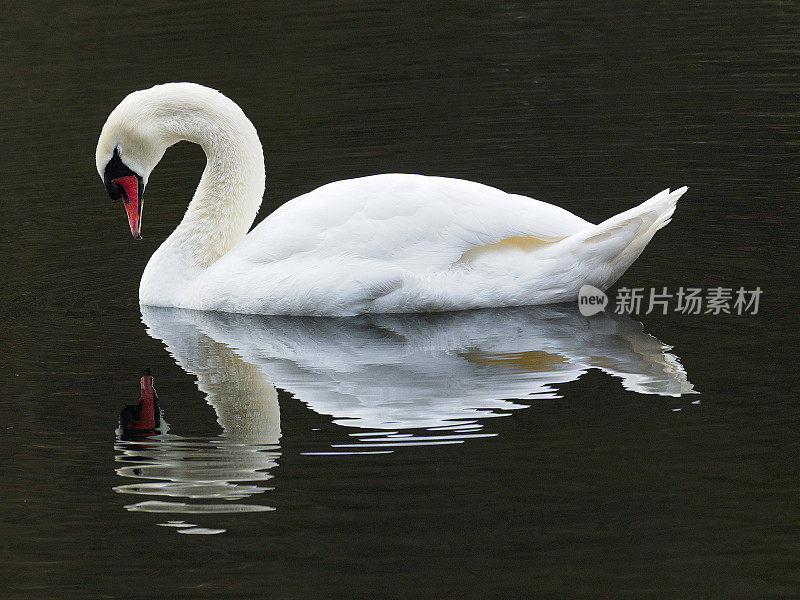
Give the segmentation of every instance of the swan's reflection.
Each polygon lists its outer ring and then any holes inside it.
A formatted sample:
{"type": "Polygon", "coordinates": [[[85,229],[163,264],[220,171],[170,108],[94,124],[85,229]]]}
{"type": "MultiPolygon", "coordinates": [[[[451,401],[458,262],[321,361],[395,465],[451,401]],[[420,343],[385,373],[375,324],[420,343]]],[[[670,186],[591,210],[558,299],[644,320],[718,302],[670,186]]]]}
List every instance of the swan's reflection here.
{"type": "MultiPolygon", "coordinates": [[[[556,384],[573,381],[593,367],[620,379],[625,390],[676,397],[694,391],[681,364],[665,345],[643,331],[640,324],[624,316],[601,314],[586,318],[572,306],[519,308],[422,315],[376,315],[351,318],[311,318],[256,316],[144,307],[141,314],[151,336],[163,341],[179,365],[196,378],[224,431],[220,438],[202,441],[182,440],[164,431],[141,442],[118,442],[119,460],[138,464],[119,468],[119,474],[159,481],[116,488],[123,492],[197,499],[219,498],[238,500],[265,490],[252,482],[264,481],[277,463],[280,422],[276,386],[285,389],[318,413],[332,416],[333,422],[353,429],[346,443],[331,443],[326,451],[306,454],[386,452],[397,446],[460,443],[470,438],[494,435],[483,431],[483,419],[524,407],[537,398],[557,398],[556,384]]],[[[132,509],[191,513],[186,504],[151,501],[132,505],[132,509]]]]}
{"type": "MultiPolygon", "coordinates": [[[[693,391],[682,365],[659,340],[643,332],[640,324],[624,316],[600,314],[587,318],[571,307],[532,307],[422,315],[378,315],[349,318],[309,318],[242,315],[144,307],[142,316],[151,336],[162,340],[181,367],[198,377],[198,386],[208,393],[223,429],[238,436],[263,434],[263,425],[250,415],[266,410],[267,398],[274,398],[273,384],[294,394],[314,411],[333,416],[337,423],[368,429],[425,428],[453,425],[453,420],[474,419],[521,406],[507,398],[556,397],[553,385],[574,380],[593,367],[619,378],[625,389],[642,393],[677,396],[693,391]]],[[[272,399],[273,422],[277,423],[277,409],[272,399]]]]}

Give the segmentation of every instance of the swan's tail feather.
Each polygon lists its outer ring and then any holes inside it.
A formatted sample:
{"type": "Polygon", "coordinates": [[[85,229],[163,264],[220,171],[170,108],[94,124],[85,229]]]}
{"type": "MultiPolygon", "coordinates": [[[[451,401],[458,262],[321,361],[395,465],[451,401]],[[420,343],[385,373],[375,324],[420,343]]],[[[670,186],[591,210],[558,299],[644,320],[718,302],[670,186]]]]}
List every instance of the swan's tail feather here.
{"type": "Polygon", "coordinates": [[[674,212],[677,200],[689,189],[685,186],[673,191],[666,189],[638,206],[618,214],[590,229],[574,235],[579,244],[575,252],[588,263],[596,262],[596,281],[590,282],[604,290],[613,284],[636,259],[657,231],[669,223],[674,212]]]}

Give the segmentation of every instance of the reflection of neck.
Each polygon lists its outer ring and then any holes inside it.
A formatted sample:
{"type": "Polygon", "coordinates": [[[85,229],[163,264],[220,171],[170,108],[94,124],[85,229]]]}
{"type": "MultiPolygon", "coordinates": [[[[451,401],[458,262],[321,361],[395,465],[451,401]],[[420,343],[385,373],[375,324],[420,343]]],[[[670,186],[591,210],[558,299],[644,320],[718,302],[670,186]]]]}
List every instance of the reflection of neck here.
{"type": "Polygon", "coordinates": [[[276,389],[265,377],[259,368],[242,360],[231,348],[210,338],[192,327],[185,329],[178,335],[164,339],[170,352],[185,371],[196,376],[198,388],[206,394],[206,400],[215,410],[218,422],[223,429],[225,437],[238,441],[276,445],[280,437],[280,416],[276,389]]]}
{"type": "Polygon", "coordinates": [[[280,416],[276,389],[264,376],[258,367],[245,362],[229,348],[202,335],[205,352],[210,360],[213,353],[213,368],[197,372],[197,384],[199,389],[207,394],[206,400],[216,411],[218,423],[223,427],[226,436],[237,440],[269,444],[277,444],[280,437],[280,416]]]}

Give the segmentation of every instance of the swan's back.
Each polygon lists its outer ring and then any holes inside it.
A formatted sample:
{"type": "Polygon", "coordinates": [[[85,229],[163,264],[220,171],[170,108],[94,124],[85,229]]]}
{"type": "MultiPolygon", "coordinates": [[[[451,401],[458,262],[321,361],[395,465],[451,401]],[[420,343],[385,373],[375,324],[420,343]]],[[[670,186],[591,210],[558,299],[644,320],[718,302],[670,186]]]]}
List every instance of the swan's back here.
{"type": "Polygon", "coordinates": [[[385,174],[334,182],[316,189],[282,206],[255,228],[235,251],[238,258],[260,263],[284,260],[303,253],[329,258],[336,256],[390,261],[397,267],[420,273],[434,272],[451,267],[470,249],[514,237],[528,236],[551,242],[591,227],[590,223],[561,208],[474,182],[449,178],[407,174],[385,174]]]}

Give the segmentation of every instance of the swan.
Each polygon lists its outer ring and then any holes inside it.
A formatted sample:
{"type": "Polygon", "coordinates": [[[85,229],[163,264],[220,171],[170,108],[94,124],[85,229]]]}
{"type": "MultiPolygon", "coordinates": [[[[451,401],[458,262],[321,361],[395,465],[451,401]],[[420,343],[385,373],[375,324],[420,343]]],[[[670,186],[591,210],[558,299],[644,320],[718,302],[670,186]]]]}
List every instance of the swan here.
{"type": "Polygon", "coordinates": [[[140,305],[254,314],[340,316],[373,313],[429,312],[556,303],[575,300],[584,284],[604,290],[611,286],[640,254],[657,230],[669,222],[677,201],[688,189],[665,190],[638,206],[595,225],[559,207],[467,180],[411,174],[381,174],[329,183],[284,204],[248,233],[261,203],[265,187],[264,153],[256,130],[239,106],[220,92],[194,83],[168,83],[129,93],[111,113],[101,131],[96,152],[96,166],[111,199],[123,201],[133,237],[141,238],[143,194],[150,175],[168,147],[183,139],[201,145],[207,157],[206,167],[181,223],[149,259],[139,286],[140,305]]]}

